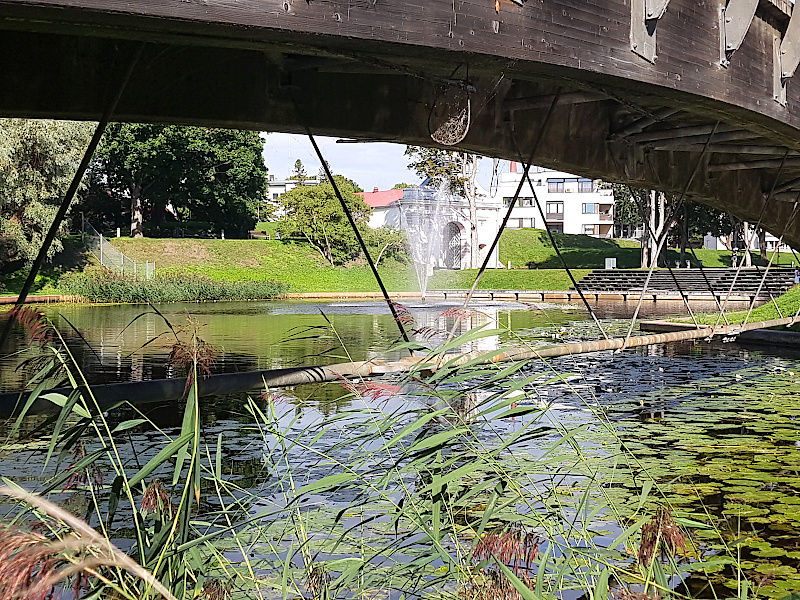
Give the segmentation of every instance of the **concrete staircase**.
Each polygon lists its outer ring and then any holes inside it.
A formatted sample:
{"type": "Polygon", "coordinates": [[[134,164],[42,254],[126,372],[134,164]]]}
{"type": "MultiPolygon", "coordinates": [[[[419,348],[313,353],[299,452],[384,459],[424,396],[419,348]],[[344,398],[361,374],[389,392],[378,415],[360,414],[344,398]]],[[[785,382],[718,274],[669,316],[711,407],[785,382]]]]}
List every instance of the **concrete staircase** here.
{"type": "MultiPolygon", "coordinates": [[[[735,277],[736,269],[730,268],[707,268],[705,269],[673,269],[671,273],[666,269],[656,269],[651,277],[647,290],[648,294],[652,292],[704,294],[722,296],[727,294],[735,277]]],[[[648,271],[639,269],[599,269],[593,271],[577,283],[583,291],[613,293],[639,292],[643,290],[648,271]]],[[[794,268],[771,268],[758,295],[759,298],[769,298],[770,293],[774,296],[780,295],[794,284],[794,268]]],[[[741,268],[733,290],[733,296],[756,296],[765,268],[741,268]]]]}

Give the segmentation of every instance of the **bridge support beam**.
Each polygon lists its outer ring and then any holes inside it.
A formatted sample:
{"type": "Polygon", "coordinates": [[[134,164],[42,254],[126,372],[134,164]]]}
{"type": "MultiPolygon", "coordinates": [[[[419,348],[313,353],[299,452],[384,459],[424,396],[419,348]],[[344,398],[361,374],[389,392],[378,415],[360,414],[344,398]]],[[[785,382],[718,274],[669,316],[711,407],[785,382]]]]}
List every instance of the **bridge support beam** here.
{"type": "Polygon", "coordinates": [[[740,48],[754,18],[759,3],[758,0],[729,0],[727,6],[722,7],[720,13],[720,64],[725,67],[729,66],[731,55],[740,48]]]}
{"type": "Polygon", "coordinates": [[[775,35],[773,46],[773,82],[773,98],[784,106],[786,103],[786,83],[794,74],[800,62],[800,11],[793,10],[787,29],[782,39],[775,35]]]}
{"type": "Polygon", "coordinates": [[[631,50],[653,64],[657,58],[656,49],[656,28],[658,21],[664,14],[670,0],[631,0],[631,50]]]}

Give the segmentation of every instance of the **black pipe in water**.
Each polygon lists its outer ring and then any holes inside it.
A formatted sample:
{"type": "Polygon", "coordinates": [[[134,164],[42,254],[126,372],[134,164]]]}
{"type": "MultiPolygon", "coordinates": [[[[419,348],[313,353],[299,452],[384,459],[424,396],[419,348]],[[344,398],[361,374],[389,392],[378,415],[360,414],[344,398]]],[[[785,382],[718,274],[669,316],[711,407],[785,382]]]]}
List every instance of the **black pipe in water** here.
{"type": "MultiPolygon", "coordinates": [[[[339,380],[355,376],[369,376],[375,363],[357,362],[325,366],[300,367],[213,375],[200,378],[198,385],[198,396],[207,396],[238,393],[254,390],[339,380]]],[[[116,383],[90,386],[91,392],[102,409],[124,402],[139,404],[180,400],[186,393],[186,378],[167,379],[116,383]]],[[[28,398],[31,392],[0,393],[0,419],[18,415],[28,398]]],[[[27,414],[58,412],[61,407],[40,397],[34,401],[27,414]]],[[[64,387],[45,391],[40,394],[58,393],[68,397],[73,389],[64,387]]]]}

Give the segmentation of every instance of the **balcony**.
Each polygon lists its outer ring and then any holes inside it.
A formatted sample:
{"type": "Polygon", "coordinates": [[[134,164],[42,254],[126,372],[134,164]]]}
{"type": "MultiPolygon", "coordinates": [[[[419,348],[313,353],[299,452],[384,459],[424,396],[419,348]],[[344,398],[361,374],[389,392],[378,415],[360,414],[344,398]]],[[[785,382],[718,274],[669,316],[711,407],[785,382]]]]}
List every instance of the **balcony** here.
{"type": "Polygon", "coordinates": [[[563,221],[564,217],[564,213],[562,212],[560,213],[546,213],[546,221],[550,222],[551,221],[563,221]]]}
{"type": "Polygon", "coordinates": [[[601,221],[612,221],[614,217],[610,214],[606,213],[600,213],[599,216],[601,221]]]}

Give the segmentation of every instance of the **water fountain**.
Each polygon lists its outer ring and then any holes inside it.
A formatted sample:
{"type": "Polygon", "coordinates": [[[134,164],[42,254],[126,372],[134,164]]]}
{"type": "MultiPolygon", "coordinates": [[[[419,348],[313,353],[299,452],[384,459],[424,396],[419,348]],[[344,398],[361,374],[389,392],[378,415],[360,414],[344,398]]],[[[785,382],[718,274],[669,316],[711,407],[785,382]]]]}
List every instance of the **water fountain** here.
{"type": "Polygon", "coordinates": [[[442,251],[447,223],[452,220],[451,195],[445,183],[435,192],[425,187],[415,188],[407,188],[400,203],[401,211],[401,226],[407,235],[410,252],[422,298],[425,299],[429,280],[435,267],[440,265],[442,258],[442,251]]]}

